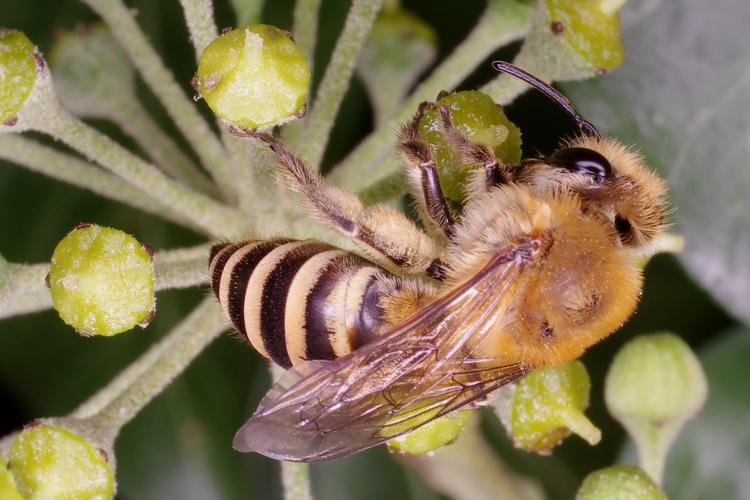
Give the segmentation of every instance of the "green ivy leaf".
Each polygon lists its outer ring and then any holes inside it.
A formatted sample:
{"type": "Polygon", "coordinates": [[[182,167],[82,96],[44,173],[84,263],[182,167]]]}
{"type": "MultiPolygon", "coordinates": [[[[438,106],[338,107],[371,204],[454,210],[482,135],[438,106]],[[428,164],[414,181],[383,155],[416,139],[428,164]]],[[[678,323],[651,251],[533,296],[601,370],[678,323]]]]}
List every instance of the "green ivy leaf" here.
{"type": "Polygon", "coordinates": [[[738,42],[737,33],[744,33],[750,18],[750,3],[743,0],[660,2],[632,0],[622,8],[622,26],[628,62],[611,76],[565,87],[566,91],[587,118],[613,136],[641,148],[651,163],[667,177],[676,210],[674,217],[676,232],[685,236],[685,248],[680,257],[690,273],[733,314],[750,323],[750,267],[745,265],[750,257],[750,213],[747,209],[747,196],[750,191],[750,170],[747,166],[750,149],[750,54],[746,44],[738,42]]]}

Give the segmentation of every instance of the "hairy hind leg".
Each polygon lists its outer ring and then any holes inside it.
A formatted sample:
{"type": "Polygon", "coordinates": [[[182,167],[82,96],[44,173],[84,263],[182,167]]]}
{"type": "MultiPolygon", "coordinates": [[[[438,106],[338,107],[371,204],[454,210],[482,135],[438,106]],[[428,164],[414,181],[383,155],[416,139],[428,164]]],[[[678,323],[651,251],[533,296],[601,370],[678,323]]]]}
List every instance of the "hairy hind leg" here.
{"type": "Polygon", "coordinates": [[[235,131],[235,133],[256,137],[265,142],[278,157],[280,161],[280,174],[289,187],[300,194],[303,202],[312,213],[337,230],[351,238],[353,242],[362,248],[375,259],[389,267],[395,267],[404,272],[414,274],[427,272],[438,256],[439,250],[431,239],[403,214],[389,207],[381,205],[365,208],[357,196],[332,185],[317,173],[311,172],[304,162],[270,134],[253,131],[235,131]]]}

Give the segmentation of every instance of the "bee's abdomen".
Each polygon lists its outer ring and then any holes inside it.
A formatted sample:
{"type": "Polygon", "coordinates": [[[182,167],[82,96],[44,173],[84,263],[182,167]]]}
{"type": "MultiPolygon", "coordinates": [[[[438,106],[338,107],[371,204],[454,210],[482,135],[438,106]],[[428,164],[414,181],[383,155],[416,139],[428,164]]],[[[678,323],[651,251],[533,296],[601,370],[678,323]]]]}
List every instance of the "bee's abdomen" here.
{"type": "Polygon", "coordinates": [[[281,366],[288,367],[309,359],[333,359],[344,355],[372,338],[382,325],[382,310],[379,303],[382,295],[381,283],[389,274],[365,260],[349,253],[320,242],[282,240],[278,239],[216,245],[212,248],[209,269],[212,288],[224,310],[240,333],[246,336],[255,349],[281,366]]]}

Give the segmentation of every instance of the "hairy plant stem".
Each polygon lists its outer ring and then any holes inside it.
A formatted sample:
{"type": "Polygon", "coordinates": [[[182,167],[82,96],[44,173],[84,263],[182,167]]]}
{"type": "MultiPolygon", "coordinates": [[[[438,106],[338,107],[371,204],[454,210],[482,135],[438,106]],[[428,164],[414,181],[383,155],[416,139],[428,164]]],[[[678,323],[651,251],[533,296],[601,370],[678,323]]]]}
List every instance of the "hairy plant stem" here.
{"type": "Polygon", "coordinates": [[[213,0],[179,0],[185,15],[186,22],[195,51],[197,60],[203,51],[219,34],[214,21],[213,4],[213,0]]]}
{"type": "Polygon", "coordinates": [[[198,168],[193,162],[178,146],[172,138],[167,135],[138,100],[134,96],[125,102],[121,99],[115,98],[108,118],[114,122],[144,150],[152,161],[173,178],[182,182],[193,188],[213,197],[218,197],[219,193],[215,184],[205,175],[198,168]]]}
{"type": "Polygon", "coordinates": [[[236,15],[237,26],[245,26],[251,24],[255,24],[261,22],[261,16],[264,3],[264,0],[230,0],[230,2],[236,15]]]}
{"type": "Polygon", "coordinates": [[[79,120],[61,107],[54,92],[49,68],[42,62],[38,66],[37,80],[24,108],[18,114],[18,121],[14,126],[0,125],[0,132],[33,130],[45,133],[67,144],[144,192],[180,214],[200,228],[202,232],[213,237],[235,237],[248,231],[250,227],[247,221],[239,216],[239,212],[189,188],[165,175],[153,165],[147,163],[108,137],[79,120]]]}
{"type": "Polygon", "coordinates": [[[685,420],[670,421],[662,423],[656,423],[644,418],[626,418],[620,420],[631,438],[635,442],[640,466],[659,487],[663,486],[664,469],[668,453],[677,436],[685,424],[685,420]]]}
{"type": "Polygon", "coordinates": [[[357,193],[357,195],[365,206],[370,206],[396,197],[404,194],[407,190],[408,183],[401,164],[397,158],[390,158],[378,167],[380,171],[391,172],[357,193]]]}
{"type": "Polygon", "coordinates": [[[246,159],[244,166],[239,171],[238,182],[247,187],[247,192],[239,201],[240,208],[249,216],[262,222],[265,227],[278,227],[278,224],[286,225],[286,209],[290,206],[289,193],[282,193],[283,189],[275,181],[271,166],[276,164],[278,160],[275,156],[260,139],[250,137],[236,140],[243,146],[243,152],[246,159]]]}
{"type": "Polygon", "coordinates": [[[178,211],[202,229],[203,233],[214,237],[231,236],[248,229],[236,211],[186,187],[162,174],[157,168],[145,162],[104,135],[62,110],[47,110],[47,116],[43,123],[37,123],[37,130],[44,132],[62,141],[108,169],[125,180],[178,211]]]}
{"type": "Polygon", "coordinates": [[[4,285],[0,289],[0,318],[40,311],[51,307],[52,301],[48,290],[46,286],[45,279],[49,271],[49,263],[29,264],[19,264],[9,263],[6,278],[4,285]]]}
{"type": "Polygon", "coordinates": [[[311,168],[315,170],[319,168],[339,107],[348,88],[355,68],[357,58],[371,30],[382,4],[382,0],[353,0],[351,7],[329,63],[304,124],[304,129],[301,134],[301,141],[297,145],[302,158],[306,160],[311,168]]]}
{"type": "Polygon", "coordinates": [[[395,130],[415,113],[420,102],[433,99],[441,90],[451,90],[464,80],[479,62],[483,60],[498,48],[522,37],[527,33],[533,12],[533,7],[513,0],[489,0],[488,5],[480,20],[467,37],[415,90],[404,102],[398,114],[386,123],[379,127],[364,140],[332,171],[331,178],[334,183],[353,191],[359,191],[365,188],[376,179],[382,178],[391,172],[381,170],[384,164],[376,165],[391,153],[396,140],[395,130]]]}
{"type": "Polygon", "coordinates": [[[317,32],[319,20],[320,0],[296,0],[293,15],[293,32],[296,43],[300,47],[308,62],[312,74],[314,70],[314,54],[317,36],[317,32]]]}
{"type": "Polygon", "coordinates": [[[149,43],[134,19],[133,14],[121,0],[82,0],[102,17],[115,37],[126,51],[145,81],[164,106],[168,114],[195,151],[222,191],[229,201],[237,199],[234,187],[234,173],[224,148],[205,120],[201,116],[194,104],[185,94],[163,63],[159,55],[149,43]]]}
{"type": "MultiPolygon", "coordinates": [[[[235,176],[233,187],[236,204],[242,208],[247,199],[254,199],[253,194],[259,188],[248,173],[248,158],[247,149],[243,141],[229,133],[225,122],[217,116],[216,123],[219,130],[222,143],[226,151],[235,176]]],[[[187,24],[196,55],[196,63],[200,58],[201,54],[212,41],[219,36],[218,30],[214,21],[213,10],[213,3],[209,0],[181,0],[187,24]]]]}
{"type": "MultiPolygon", "coordinates": [[[[213,2],[209,0],[180,0],[185,16],[188,28],[194,48],[197,62],[205,49],[219,34],[213,15],[213,2]]],[[[246,173],[248,160],[246,148],[243,141],[233,136],[229,133],[223,120],[217,117],[216,122],[220,133],[221,139],[236,178],[233,185],[234,194],[238,205],[243,206],[243,200],[252,198],[252,194],[258,187],[246,173]]]]}
{"type": "MultiPolygon", "coordinates": [[[[50,267],[50,263],[27,264],[9,263],[6,281],[0,289],[0,318],[44,310],[52,307],[52,302],[46,280],[50,267]]],[[[156,252],[154,256],[154,287],[156,291],[178,288],[184,288],[202,285],[208,281],[206,270],[209,248],[208,243],[194,247],[156,252]]]]}
{"type": "Polygon", "coordinates": [[[154,273],[155,281],[154,286],[157,291],[176,288],[184,288],[203,285],[208,282],[208,274],[206,268],[208,260],[210,245],[205,244],[189,248],[157,252],[154,256],[154,273]]]}
{"type": "Polygon", "coordinates": [[[162,217],[168,220],[186,225],[185,218],[170,208],[147,196],[127,182],[95,165],[16,134],[1,134],[0,139],[0,157],[28,169],[88,190],[105,197],[162,217]]]}
{"type": "MultiPolygon", "coordinates": [[[[284,494],[284,500],[312,500],[313,498],[310,480],[309,468],[308,464],[280,461],[282,486],[284,494]]],[[[269,367],[272,383],[274,383],[285,373],[284,369],[273,363],[269,363],[269,367]]]]}
{"type": "Polygon", "coordinates": [[[225,316],[214,300],[207,298],[167,335],[113,379],[109,384],[91,397],[72,413],[71,417],[82,420],[85,427],[94,429],[104,440],[113,442],[122,427],[130,420],[149,402],[166,388],[190,363],[198,354],[226,328],[225,316]]]}
{"type": "Polygon", "coordinates": [[[307,464],[290,462],[281,462],[281,479],[284,496],[284,500],[313,500],[310,482],[309,466],[307,464]]]}

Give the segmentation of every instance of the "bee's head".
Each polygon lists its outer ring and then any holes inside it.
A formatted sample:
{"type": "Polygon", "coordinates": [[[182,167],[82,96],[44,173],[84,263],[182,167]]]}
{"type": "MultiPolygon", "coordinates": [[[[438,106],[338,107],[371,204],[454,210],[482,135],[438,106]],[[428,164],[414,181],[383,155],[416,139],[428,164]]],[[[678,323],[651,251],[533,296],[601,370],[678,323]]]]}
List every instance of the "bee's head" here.
{"type": "Polygon", "coordinates": [[[584,209],[597,213],[611,222],[624,246],[643,249],[665,228],[668,213],[665,181],[647,166],[643,157],[615,140],[584,135],[569,141],[549,158],[529,169],[528,183],[543,189],[553,188],[553,182],[560,189],[572,191],[581,197],[584,209]]]}
{"type": "Polygon", "coordinates": [[[517,174],[517,180],[528,185],[538,194],[571,192],[580,196],[584,210],[600,215],[610,222],[615,229],[623,246],[644,250],[665,227],[668,212],[665,181],[647,166],[642,156],[614,140],[602,137],[598,130],[578,113],[568,99],[553,87],[521,69],[502,61],[495,61],[492,66],[499,71],[509,74],[533,86],[555,102],[576,121],[582,135],[567,142],[549,158],[525,160],[517,174]]]}

